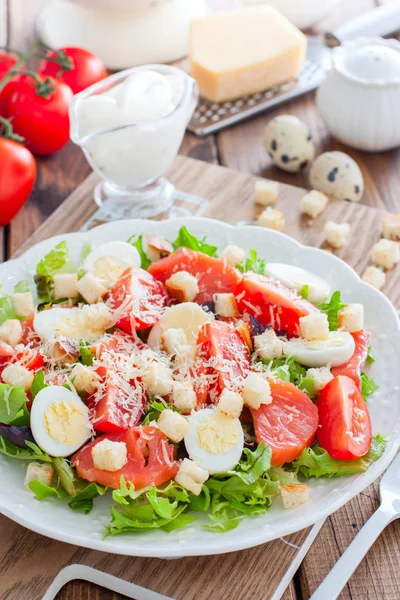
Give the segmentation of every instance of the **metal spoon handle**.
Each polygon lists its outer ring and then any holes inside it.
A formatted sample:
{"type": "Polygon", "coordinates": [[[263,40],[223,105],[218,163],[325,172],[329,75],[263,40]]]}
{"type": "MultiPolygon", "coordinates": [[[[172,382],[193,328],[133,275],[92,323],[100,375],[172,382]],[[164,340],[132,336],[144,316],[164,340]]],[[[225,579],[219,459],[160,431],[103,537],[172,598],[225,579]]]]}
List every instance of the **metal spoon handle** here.
{"type": "Polygon", "coordinates": [[[372,545],[380,534],[393,518],[393,512],[386,510],[381,506],[369,519],[360,531],[324,580],[311,597],[310,600],[334,600],[337,598],[351,576],[372,545]]]}

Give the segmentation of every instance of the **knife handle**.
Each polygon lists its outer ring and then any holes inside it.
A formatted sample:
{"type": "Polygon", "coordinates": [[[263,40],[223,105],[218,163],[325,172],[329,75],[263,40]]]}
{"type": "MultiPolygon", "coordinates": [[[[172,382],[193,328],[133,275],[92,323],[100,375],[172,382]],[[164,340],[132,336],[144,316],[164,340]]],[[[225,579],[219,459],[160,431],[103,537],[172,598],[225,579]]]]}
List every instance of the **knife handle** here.
{"type": "Polygon", "coordinates": [[[391,2],[374,9],[357,18],[353,19],[331,32],[325,33],[325,43],[330,47],[334,47],[343,43],[344,41],[354,39],[360,36],[367,37],[380,36],[384,36],[397,30],[400,29],[400,2],[398,0],[391,2]]]}

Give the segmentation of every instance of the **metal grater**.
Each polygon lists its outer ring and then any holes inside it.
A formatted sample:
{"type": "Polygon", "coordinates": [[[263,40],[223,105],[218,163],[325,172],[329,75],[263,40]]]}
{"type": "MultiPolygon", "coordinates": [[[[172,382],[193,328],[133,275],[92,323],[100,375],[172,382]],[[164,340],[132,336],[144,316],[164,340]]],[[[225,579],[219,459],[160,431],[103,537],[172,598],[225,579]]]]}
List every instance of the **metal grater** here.
{"type": "Polygon", "coordinates": [[[274,88],[233,101],[217,104],[201,98],[198,105],[188,126],[188,130],[200,137],[216,132],[228,126],[239,122],[306,93],[317,88],[329,68],[331,59],[331,51],[320,38],[309,38],[307,54],[303,70],[297,78],[274,88]]]}

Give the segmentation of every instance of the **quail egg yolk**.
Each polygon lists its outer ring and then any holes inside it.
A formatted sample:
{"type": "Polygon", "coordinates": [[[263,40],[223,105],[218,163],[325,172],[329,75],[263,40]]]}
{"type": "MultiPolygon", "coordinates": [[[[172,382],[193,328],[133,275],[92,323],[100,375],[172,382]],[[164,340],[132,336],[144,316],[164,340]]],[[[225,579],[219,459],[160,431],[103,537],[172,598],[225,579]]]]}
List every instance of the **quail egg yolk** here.
{"type": "Polygon", "coordinates": [[[86,424],[84,415],[79,411],[77,407],[65,401],[55,402],[48,407],[44,413],[44,420],[46,429],[49,436],[56,441],[68,445],[73,445],[77,444],[86,438],[86,424]]]}
{"type": "Polygon", "coordinates": [[[103,256],[96,260],[93,271],[96,278],[115,283],[126,269],[127,265],[123,262],[114,257],[107,256],[103,256]]]}
{"type": "Polygon", "coordinates": [[[238,438],[237,426],[235,420],[217,412],[216,414],[206,418],[197,430],[197,440],[200,446],[206,451],[213,454],[222,454],[226,452],[237,444],[238,438]]]}

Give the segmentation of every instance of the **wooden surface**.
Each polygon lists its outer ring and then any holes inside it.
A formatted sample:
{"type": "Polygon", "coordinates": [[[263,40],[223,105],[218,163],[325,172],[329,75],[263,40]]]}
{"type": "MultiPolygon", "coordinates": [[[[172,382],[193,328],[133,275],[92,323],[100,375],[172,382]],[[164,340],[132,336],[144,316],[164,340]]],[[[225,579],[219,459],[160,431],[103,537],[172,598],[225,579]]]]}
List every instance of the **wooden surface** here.
{"type": "MultiPolygon", "coordinates": [[[[340,145],[329,136],[315,110],[313,93],[264,115],[205,139],[200,140],[191,135],[185,137],[181,153],[211,163],[218,163],[248,174],[267,177],[298,186],[307,186],[306,176],[287,175],[273,167],[263,147],[262,137],[265,124],[269,118],[281,113],[292,113],[307,121],[311,128],[318,151],[341,149],[352,155],[361,166],[367,184],[362,204],[399,211],[400,151],[375,154],[367,154],[351,150],[340,145]]],[[[28,203],[11,225],[5,231],[0,229],[0,258],[6,258],[16,251],[37,228],[91,171],[79,149],[70,144],[55,156],[38,160],[38,180],[34,191],[28,203]]],[[[370,488],[329,519],[303,562],[294,583],[285,594],[284,600],[307,599],[378,504],[377,486],[370,488]]],[[[394,522],[376,543],[356,572],[340,599],[392,600],[400,598],[399,556],[399,526],[394,522]]],[[[71,547],[58,544],[56,552],[48,540],[29,534],[21,529],[17,540],[10,522],[2,517],[1,524],[3,547],[9,558],[1,567],[7,566],[15,585],[23,572],[25,583],[24,593],[14,586],[14,598],[31,600],[35,582],[35,567],[42,564],[46,549],[62,563],[66,552],[70,557],[71,547]],[[20,557],[27,552],[32,558],[22,564],[20,557]]],[[[40,9],[48,0],[0,0],[0,43],[23,49],[32,38],[34,21],[40,9]]],[[[358,271],[362,267],[373,237],[377,235],[377,220],[369,210],[352,225],[361,233],[350,252],[356,261],[354,265],[358,271]],[[373,233],[369,234],[363,218],[375,225],[373,233]],[[363,244],[363,252],[359,251],[360,240],[363,244]]],[[[376,0],[341,0],[341,6],[336,15],[321,25],[321,29],[330,28],[373,7],[376,0]]],[[[66,587],[59,597],[65,600],[94,600],[117,599],[115,595],[86,584],[76,583],[66,587]]],[[[296,235],[301,235],[306,243],[321,244],[322,236],[319,227],[301,229],[290,206],[282,199],[287,211],[287,217],[294,227],[287,230],[296,235]]],[[[396,278],[394,274],[390,277],[386,291],[399,307],[400,300],[396,286],[396,278]]],[[[235,599],[247,598],[247,592],[238,585],[231,595],[235,599]]],[[[136,572],[135,561],[126,558],[124,569],[129,573],[136,572]]],[[[4,595],[3,576],[0,580],[0,599],[10,598],[10,594],[4,595]]],[[[230,0],[216,0],[220,7],[231,6],[230,0]]],[[[102,555],[100,568],[113,562],[102,555]]],[[[77,550],[72,559],[80,561],[81,551],[77,550]]],[[[230,189],[232,199],[239,196],[234,187],[230,189]]],[[[209,595],[212,599],[223,597],[215,591],[209,595]]],[[[218,218],[229,215],[229,209],[218,218]]],[[[210,189],[210,200],[215,197],[210,189]]]]}

